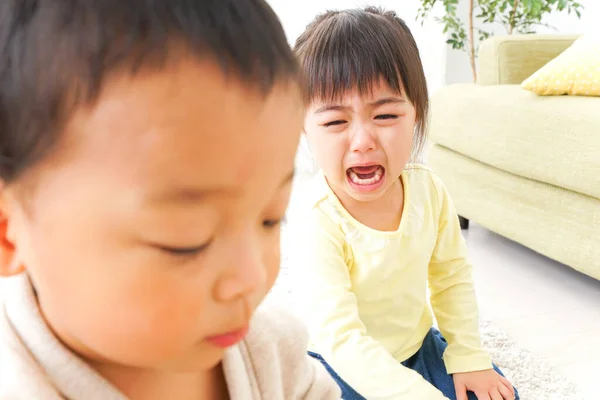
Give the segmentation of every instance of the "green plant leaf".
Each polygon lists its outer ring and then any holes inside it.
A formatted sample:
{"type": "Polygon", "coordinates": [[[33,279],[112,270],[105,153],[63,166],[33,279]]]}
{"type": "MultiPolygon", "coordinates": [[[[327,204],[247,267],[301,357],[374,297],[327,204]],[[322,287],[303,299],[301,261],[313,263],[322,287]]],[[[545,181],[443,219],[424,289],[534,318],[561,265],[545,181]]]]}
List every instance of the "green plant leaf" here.
{"type": "Polygon", "coordinates": [[[430,17],[433,10],[438,9],[445,11],[441,17],[433,17],[434,21],[442,26],[443,34],[448,35],[446,43],[454,49],[470,52],[471,47],[476,49],[481,41],[485,40],[493,35],[486,28],[493,24],[501,23],[508,32],[523,34],[535,33],[536,28],[543,26],[554,28],[542,22],[549,13],[562,12],[575,15],[580,19],[584,8],[577,0],[473,0],[473,13],[475,17],[473,29],[475,33],[474,43],[470,43],[467,33],[469,29],[468,23],[461,19],[457,14],[459,0],[420,0],[420,6],[418,10],[416,20],[422,24],[430,17]]]}

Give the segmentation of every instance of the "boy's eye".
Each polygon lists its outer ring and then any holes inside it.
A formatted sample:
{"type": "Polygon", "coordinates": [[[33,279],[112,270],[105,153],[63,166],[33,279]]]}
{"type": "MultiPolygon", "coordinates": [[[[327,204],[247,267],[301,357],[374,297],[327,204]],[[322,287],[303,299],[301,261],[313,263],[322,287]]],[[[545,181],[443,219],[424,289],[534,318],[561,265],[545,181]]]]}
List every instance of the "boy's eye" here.
{"type": "Polygon", "coordinates": [[[333,121],[323,124],[324,127],[327,127],[339,125],[346,123],[346,121],[344,120],[336,120],[334,121],[333,121]]]}
{"type": "Polygon", "coordinates": [[[269,228],[273,228],[279,226],[283,221],[283,219],[267,219],[263,221],[263,227],[269,229],[269,228]]]}
{"type": "Polygon", "coordinates": [[[375,119],[383,120],[392,119],[396,119],[398,117],[397,115],[389,114],[383,114],[375,117],[375,119]]]}
{"type": "Polygon", "coordinates": [[[210,245],[212,241],[206,243],[198,246],[188,247],[176,247],[162,246],[158,246],[160,250],[175,256],[192,256],[200,253],[206,250],[210,245]]]}

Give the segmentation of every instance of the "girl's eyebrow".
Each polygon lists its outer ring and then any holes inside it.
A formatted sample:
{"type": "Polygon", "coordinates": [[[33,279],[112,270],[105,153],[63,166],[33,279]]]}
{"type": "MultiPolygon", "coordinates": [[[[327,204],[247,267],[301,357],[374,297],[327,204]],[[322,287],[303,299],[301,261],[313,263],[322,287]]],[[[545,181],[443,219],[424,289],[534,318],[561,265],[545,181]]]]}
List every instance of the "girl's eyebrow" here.
{"type": "Polygon", "coordinates": [[[390,96],[392,97],[387,97],[379,99],[373,102],[369,103],[370,106],[375,107],[376,107],[387,104],[391,104],[406,103],[406,100],[402,97],[394,96],[390,96]]]}
{"type": "Polygon", "coordinates": [[[347,109],[350,107],[340,105],[328,104],[330,105],[325,105],[317,109],[314,113],[317,114],[329,111],[342,111],[347,109]]]}
{"type": "MultiPolygon", "coordinates": [[[[391,104],[406,103],[406,101],[403,97],[395,96],[389,96],[391,97],[386,97],[376,100],[367,104],[370,106],[373,107],[378,107],[387,104],[391,104]]],[[[344,105],[336,104],[327,104],[317,109],[314,113],[317,114],[322,113],[328,111],[341,111],[346,110],[350,107],[344,105]]]]}

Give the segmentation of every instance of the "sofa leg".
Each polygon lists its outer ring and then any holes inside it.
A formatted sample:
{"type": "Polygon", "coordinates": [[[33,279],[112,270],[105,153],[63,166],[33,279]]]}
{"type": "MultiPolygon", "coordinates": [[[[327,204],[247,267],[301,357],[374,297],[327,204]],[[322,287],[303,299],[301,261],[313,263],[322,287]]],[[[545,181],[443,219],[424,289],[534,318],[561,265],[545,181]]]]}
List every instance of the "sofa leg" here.
{"type": "Polygon", "coordinates": [[[468,219],[463,217],[459,215],[459,221],[461,229],[466,230],[469,228],[469,221],[468,219]]]}

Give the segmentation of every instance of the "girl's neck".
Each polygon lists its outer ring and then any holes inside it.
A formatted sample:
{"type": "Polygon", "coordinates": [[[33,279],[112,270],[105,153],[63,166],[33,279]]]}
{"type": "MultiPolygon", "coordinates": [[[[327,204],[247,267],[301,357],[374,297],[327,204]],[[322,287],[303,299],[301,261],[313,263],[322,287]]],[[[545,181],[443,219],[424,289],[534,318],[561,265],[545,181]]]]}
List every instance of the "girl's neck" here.
{"type": "Polygon", "coordinates": [[[392,186],[380,197],[371,201],[359,201],[352,198],[345,193],[336,194],[338,198],[344,207],[352,217],[362,224],[372,229],[383,231],[394,231],[398,230],[402,216],[404,205],[404,186],[401,178],[398,178],[392,186]]]}
{"type": "Polygon", "coordinates": [[[182,399],[182,400],[213,399],[224,400],[229,398],[226,382],[222,367],[220,364],[211,370],[202,372],[147,371],[128,368],[116,368],[109,366],[93,365],[94,368],[129,399],[136,400],[140,399],[151,400],[182,399]]]}

